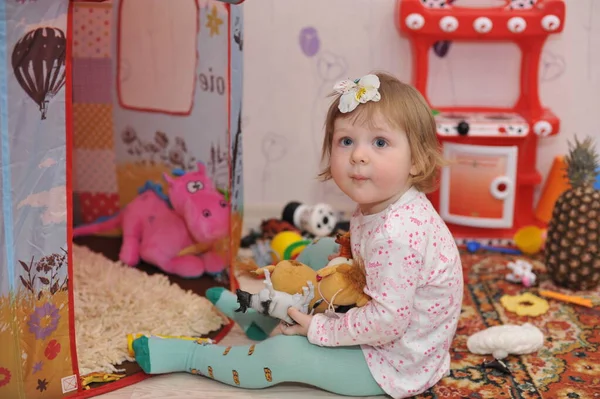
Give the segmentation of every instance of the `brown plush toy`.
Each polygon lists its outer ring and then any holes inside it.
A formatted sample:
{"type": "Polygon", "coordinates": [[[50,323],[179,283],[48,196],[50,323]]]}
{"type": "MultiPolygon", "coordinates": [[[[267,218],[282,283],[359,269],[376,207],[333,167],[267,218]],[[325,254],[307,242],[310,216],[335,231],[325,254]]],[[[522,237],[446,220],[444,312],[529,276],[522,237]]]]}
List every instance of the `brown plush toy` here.
{"type": "Polygon", "coordinates": [[[257,269],[251,273],[263,276],[265,269],[269,271],[273,288],[277,291],[285,292],[292,295],[297,293],[301,294],[308,281],[312,282],[315,288],[315,298],[310,302],[309,311],[314,309],[314,313],[323,313],[330,305],[337,306],[364,306],[371,298],[363,292],[366,285],[366,280],[361,270],[347,263],[329,265],[317,271],[302,263],[294,260],[284,260],[275,265],[271,265],[257,269]]]}

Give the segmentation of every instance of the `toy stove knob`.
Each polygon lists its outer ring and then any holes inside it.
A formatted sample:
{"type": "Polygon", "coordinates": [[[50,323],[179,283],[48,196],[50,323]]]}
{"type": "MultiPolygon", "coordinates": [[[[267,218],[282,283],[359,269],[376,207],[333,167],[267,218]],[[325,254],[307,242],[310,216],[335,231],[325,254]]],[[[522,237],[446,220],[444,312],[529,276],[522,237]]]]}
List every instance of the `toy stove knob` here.
{"type": "Polygon", "coordinates": [[[527,24],[524,18],[520,17],[513,17],[508,20],[507,26],[510,31],[514,33],[519,33],[523,32],[526,28],[527,24]]]}
{"type": "Polygon", "coordinates": [[[456,128],[459,135],[460,135],[464,136],[468,134],[470,128],[469,124],[465,121],[460,121],[462,122],[459,122],[456,128]]]}
{"type": "Polygon", "coordinates": [[[425,22],[425,21],[424,17],[420,14],[416,13],[412,13],[407,16],[405,20],[406,25],[409,29],[416,30],[420,29],[424,26],[425,22]]]}
{"type": "Polygon", "coordinates": [[[560,27],[561,23],[560,18],[555,15],[547,15],[542,18],[541,23],[543,29],[547,31],[555,31],[560,27]]]}
{"type": "Polygon", "coordinates": [[[536,135],[543,137],[549,136],[552,132],[552,126],[548,121],[542,120],[537,122],[533,125],[533,130],[536,135]]]}
{"type": "Polygon", "coordinates": [[[493,26],[492,20],[486,17],[479,17],[473,22],[473,26],[475,30],[479,33],[486,33],[490,32],[493,26]]]}
{"type": "Polygon", "coordinates": [[[459,24],[458,19],[452,16],[446,16],[442,18],[441,18],[439,22],[440,29],[445,32],[451,32],[455,31],[458,27],[459,24]]]}

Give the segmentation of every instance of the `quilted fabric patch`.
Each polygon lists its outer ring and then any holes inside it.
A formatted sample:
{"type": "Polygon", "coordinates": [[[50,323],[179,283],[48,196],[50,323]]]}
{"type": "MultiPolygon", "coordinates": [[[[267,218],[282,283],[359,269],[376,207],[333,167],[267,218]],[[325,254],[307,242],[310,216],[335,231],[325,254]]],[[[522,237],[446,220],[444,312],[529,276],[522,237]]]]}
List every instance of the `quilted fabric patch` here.
{"type": "Polygon", "coordinates": [[[95,221],[99,218],[113,215],[119,211],[119,197],[117,193],[89,192],[82,192],[78,194],[80,205],[82,220],[85,223],[91,223],[95,221]]]}
{"type": "Polygon", "coordinates": [[[114,84],[112,69],[112,60],[108,58],[99,59],[97,58],[73,58],[73,101],[76,103],[93,103],[108,104],[112,103],[112,91],[114,84]]]}
{"type": "Polygon", "coordinates": [[[112,4],[89,4],[75,3],[73,11],[73,35],[74,39],[73,48],[73,56],[79,58],[111,58],[111,40],[112,4]]]}
{"type": "Polygon", "coordinates": [[[73,104],[73,145],[75,149],[114,149],[113,129],[112,106],[107,104],[73,104]]]}
{"type": "Polygon", "coordinates": [[[74,149],[74,156],[73,161],[75,174],[73,183],[74,191],[79,192],[95,192],[118,193],[116,165],[115,167],[115,154],[113,150],[99,150],[77,149],[74,149]]]}

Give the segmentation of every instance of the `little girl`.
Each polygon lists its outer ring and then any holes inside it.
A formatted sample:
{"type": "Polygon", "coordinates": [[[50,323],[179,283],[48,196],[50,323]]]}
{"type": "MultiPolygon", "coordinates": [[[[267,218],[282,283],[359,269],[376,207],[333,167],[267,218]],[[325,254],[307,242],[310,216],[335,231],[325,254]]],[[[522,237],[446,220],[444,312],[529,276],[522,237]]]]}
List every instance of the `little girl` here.
{"type": "MultiPolygon", "coordinates": [[[[177,371],[186,371],[204,375],[230,385],[246,388],[263,388],[283,382],[306,383],[341,395],[364,396],[388,394],[394,398],[407,398],[426,391],[449,373],[450,361],[449,351],[460,315],[463,291],[462,268],[459,253],[452,235],[425,195],[435,187],[435,177],[442,162],[436,137],[436,126],[430,108],[417,90],[387,74],[379,73],[335,84],[336,96],[327,114],[322,158],[328,163],[321,175],[323,179],[333,179],[337,186],[358,205],[350,223],[353,256],[366,275],[366,293],[373,299],[364,306],[352,308],[346,313],[307,315],[290,308],[289,314],[298,324],[281,328],[283,334],[251,346],[198,345],[192,341],[172,341],[141,337],[133,343],[136,359],[145,372],[153,374],[177,371]]],[[[225,290],[214,301],[230,316],[236,306],[233,294],[225,290]]],[[[262,316],[248,313],[244,317],[262,316]]]]}

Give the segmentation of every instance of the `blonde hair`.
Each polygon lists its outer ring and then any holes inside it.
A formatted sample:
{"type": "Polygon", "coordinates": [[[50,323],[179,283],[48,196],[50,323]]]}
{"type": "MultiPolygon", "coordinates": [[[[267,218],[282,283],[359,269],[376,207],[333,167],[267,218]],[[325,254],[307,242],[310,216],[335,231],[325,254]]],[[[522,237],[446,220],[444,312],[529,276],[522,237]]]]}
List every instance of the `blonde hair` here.
{"type": "Polygon", "coordinates": [[[421,192],[428,193],[436,189],[439,169],[445,164],[436,135],[436,125],[431,109],[422,95],[412,86],[401,81],[389,74],[381,72],[377,72],[380,82],[379,91],[381,95],[380,101],[361,104],[352,112],[345,114],[340,112],[338,108],[340,94],[334,93],[330,95],[335,97],[329,108],[325,122],[325,134],[322,149],[322,161],[327,161],[327,166],[318,176],[323,181],[332,179],[329,159],[331,155],[334,127],[335,121],[339,118],[352,118],[352,123],[372,123],[375,114],[379,112],[393,128],[402,130],[406,133],[411,150],[412,158],[417,174],[409,177],[411,184],[421,192]]]}

